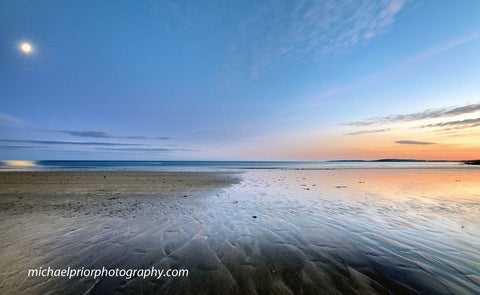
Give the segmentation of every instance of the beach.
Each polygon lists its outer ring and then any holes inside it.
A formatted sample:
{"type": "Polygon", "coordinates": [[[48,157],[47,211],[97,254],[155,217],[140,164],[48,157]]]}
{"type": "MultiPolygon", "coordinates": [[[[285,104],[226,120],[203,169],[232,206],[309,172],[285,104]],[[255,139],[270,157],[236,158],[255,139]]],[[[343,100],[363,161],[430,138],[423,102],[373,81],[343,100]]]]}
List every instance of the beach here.
{"type": "Polygon", "coordinates": [[[480,291],[480,169],[240,169],[218,172],[58,171],[1,171],[0,178],[0,294],[7,294],[247,294],[474,294],[480,291]],[[141,278],[109,277],[28,277],[28,269],[39,268],[132,268],[188,269],[188,277],[141,278]]]}
{"type": "Polygon", "coordinates": [[[184,295],[354,295],[375,294],[442,295],[480,295],[480,1],[355,0],[249,1],[195,1],[149,0],[139,1],[1,1],[0,18],[0,295],[110,295],[151,294],[184,295]]]}

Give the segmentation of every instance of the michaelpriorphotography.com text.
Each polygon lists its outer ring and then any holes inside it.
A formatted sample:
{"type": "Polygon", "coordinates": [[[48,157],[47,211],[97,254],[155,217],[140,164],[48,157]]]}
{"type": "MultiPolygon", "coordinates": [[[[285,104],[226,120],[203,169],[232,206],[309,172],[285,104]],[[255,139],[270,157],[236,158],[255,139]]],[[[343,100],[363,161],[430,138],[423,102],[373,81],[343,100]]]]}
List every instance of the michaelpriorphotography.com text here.
{"type": "Polygon", "coordinates": [[[93,279],[100,277],[123,277],[128,280],[136,277],[144,279],[154,277],[152,278],[160,279],[166,277],[188,277],[189,273],[189,269],[158,269],[154,267],[143,269],[121,269],[119,268],[111,269],[103,267],[101,269],[75,268],[68,267],[55,269],[49,266],[45,268],[31,269],[28,270],[28,277],[66,277],[70,279],[77,277],[93,277],[93,279]]]}

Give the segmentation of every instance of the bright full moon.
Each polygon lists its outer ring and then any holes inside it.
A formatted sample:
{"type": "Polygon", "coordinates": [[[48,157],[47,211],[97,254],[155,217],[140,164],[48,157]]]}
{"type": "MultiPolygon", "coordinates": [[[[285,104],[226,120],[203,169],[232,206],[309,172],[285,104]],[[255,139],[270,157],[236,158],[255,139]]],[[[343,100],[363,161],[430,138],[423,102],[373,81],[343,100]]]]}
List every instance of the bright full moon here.
{"type": "Polygon", "coordinates": [[[26,42],[25,42],[23,43],[22,43],[20,47],[23,52],[26,53],[30,53],[32,50],[33,49],[31,44],[30,44],[26,42]]]}

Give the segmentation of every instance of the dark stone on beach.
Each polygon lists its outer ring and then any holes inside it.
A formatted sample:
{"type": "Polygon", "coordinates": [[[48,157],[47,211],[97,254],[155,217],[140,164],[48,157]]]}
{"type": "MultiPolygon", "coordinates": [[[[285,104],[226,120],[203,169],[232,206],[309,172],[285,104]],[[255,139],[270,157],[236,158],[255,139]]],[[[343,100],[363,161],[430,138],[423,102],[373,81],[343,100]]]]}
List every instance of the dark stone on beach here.
{"type": "Polygon", "coordinates": [[[335,186],[335,188],[347,188],[347,186],[335,186]]]}
{"type": "Polygon", "coordinates": [[[255,219],[258,217],[254,215],[251,217],[255,219]]]}
{"type": "Polygon", "coordinates": [[[182,196],[185,198],[188,196],[186,195],[182,196]]]}
{"type": "Polygon", "coordinates": [[[104,178],[106,178],[105,174],[103,177],[104,178]]]}

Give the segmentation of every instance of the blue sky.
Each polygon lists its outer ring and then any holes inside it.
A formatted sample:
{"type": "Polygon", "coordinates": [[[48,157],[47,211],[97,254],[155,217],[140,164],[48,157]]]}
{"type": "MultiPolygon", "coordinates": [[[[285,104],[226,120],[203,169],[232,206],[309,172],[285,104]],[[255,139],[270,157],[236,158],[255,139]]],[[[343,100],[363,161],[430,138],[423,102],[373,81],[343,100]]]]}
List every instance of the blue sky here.
{"type": "Polygon", "coordinates": [[[478,127],[480,92],[480,1],[335,1],[3,1],[0,5],[0,159],[119,159],[234,160],[325,160],[343,158],[419,157],[470,158],[480,147],[478,127]],[[34,49],[27,54],[18,49],[22,42],[29,42],[34,49]]]}

